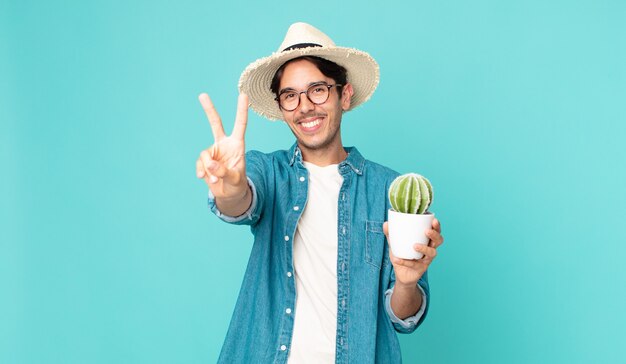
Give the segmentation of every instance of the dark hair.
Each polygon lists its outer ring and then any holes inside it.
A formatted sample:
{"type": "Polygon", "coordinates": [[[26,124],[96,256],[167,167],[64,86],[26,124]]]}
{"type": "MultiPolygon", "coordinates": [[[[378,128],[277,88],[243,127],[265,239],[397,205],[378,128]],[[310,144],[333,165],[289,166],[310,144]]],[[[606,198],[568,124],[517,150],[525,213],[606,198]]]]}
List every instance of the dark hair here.
{"type": "MultiPolygon", "coordinates": [[[[271,82],[270,88],[273,93],[278,96],[281,79],[285,68],[289,63],[300,60],[306,60],[314,64],[320,71],[323,75],[334,80],[338,84],[345,85],[347,82],[347,71],[344,67],[333,62],[317,56],[302,56],[285,62],[275,73],[271,82]]],[[[337,93],[341,96],[342,87],[337,87],[337,93]]]]}

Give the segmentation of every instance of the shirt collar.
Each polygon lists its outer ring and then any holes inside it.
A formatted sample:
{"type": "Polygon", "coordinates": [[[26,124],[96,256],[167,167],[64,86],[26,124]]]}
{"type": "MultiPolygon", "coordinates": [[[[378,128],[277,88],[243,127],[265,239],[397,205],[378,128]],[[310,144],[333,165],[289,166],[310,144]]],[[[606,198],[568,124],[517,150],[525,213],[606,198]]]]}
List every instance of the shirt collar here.
{"type": "MultiPolygon", "coordinates": [[[[358,175],[362,175],[365,161],[363,157],[358,151],[356,147],[345,147],[345,149],[348,154],[347,158],[340,163],[338,167],[340,171],[347,166],[358,175]]],[[[297,161],[302,164],[302,155],[301,151],[296,142],[289,150],[288,155],[291,156],[289,164],[292,165],[297,161]]]]}
{"type": "Polygon", "coordinates": [[[345,147],[345,149],[348,154],[347,158],[339,164],[340,171],[342,167],[346,165],[350,167],[356,174],[361,175],[363,174],[363,170],[365,162],[364,158],[359,152],[356,147],[345,147]]]}
{"type": "Polygon", "coordinates": [[[289,162],[290,166],[292,166],[296,160],[300,162],[302,162],[302,155],[296,141],[293,145],[289,150],[288,155],[292,156],[291,157],[289,162]]]}

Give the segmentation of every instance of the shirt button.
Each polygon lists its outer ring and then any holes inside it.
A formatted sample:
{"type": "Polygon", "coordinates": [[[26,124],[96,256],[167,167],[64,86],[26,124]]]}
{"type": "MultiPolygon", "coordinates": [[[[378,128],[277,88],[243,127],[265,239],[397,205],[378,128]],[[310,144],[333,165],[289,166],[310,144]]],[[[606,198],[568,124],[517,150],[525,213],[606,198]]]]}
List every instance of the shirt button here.
{"type": "Polygon", "coordinates": [[[292,276],[292,273],[291,272],[287,272],[287,276],[290,277],[292,276]]]}
{"type": "Polygon", "coordinates": [[[291,314],[292,310],[289,308],[287,308],[285,312],[288,314],[291,314]]]}
{"type": "Polygon", "coordinates": [[[302,182],[306,181],[305,180],[305,177],[302,176],[298,179],[302,182]]]}
{"type": "Polygon", "coordinates": [[[342,307],[345,307],[345,299],[343,299],[342,302],[342,307]]]}
{"type": "Polygon", "coordinates": [[[299,206],[294,206],[293,209],[294,211],[298,211],[299,210],[299,206]]]}
{"type": "Polygon", "coordinates": [[[289,236],[284,236],[284,240],[287,241],[289,241],[289,236]]]}
{"type": "Polygon", "coordinates": [[[287,350],[286,349],[286,346],[285,345],[281,345],[280,349],[283,351],[287,350]]]}

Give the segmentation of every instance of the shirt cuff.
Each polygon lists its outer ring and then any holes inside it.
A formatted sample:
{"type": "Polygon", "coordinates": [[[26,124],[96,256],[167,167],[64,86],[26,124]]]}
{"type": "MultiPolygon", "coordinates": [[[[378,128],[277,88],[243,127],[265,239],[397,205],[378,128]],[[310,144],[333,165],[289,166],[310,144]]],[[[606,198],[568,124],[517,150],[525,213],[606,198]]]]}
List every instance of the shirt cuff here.
{"type": "Polygon", "coordinates": [[[397,317],[393,311],[391,307],[391,298],[393,291],[394,287],[392,287],[385,292],[385,308],[392,322],[399,325],[403,328],[409,330],[415,328],[417,324],[423,315],[426,309],[427,301],[425,293],[421,286],[418,283],[417,285],[422,295],[422,301],[421,306],[417,313],[413,316],[408,317],[403,320],[397,317]]]}
{"type": "Polygon", "coordinates": [[[240,222],[246,219],[252,219],[252,213],[255,209],[257,204],[257,193],[254,184],[251,179],[247,176],[248,185],[250,186],[252,193],[252,200],[249,208],[242,214],[240,216],[234,217],[223,214],[217,207],[215,200],[215,198],[210,189],[208,193],[208,203],[211,210],[215,213],[217,217],[228,223],[235,223],[240,222]]]}

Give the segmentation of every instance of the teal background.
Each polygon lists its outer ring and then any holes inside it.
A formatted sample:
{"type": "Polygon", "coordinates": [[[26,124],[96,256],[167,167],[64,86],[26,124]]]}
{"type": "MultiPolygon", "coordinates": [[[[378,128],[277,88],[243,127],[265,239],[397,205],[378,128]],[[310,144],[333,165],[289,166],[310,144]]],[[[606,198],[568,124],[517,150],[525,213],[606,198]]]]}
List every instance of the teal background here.
{"type": "MultiPolygon", "coordinates": [[[[230,131],[235,115],[238,75],[248,63],[277,49],[290,22],[308,21],[329,34],[338,44],[368,50],[381,64],[381,84],[369,103],[344,116],[344,143],[357,146],[366,157],[403,172],[418,172],[432,179],[436,194],[432,209],[441,220],[446,241],[430,270],[432,303],[427,321],[414,334],[400,337],[406,363],[616,363],[624,360],[626,280],[626,192],[626,147],[626,1],[319,1],[315,2],[103,1],[1,1],[0,6],[0,363],[215,363],[235,304],[253,239],[248,229],[220,223],[206,208],[207,185],[195,178],[195,161],[200,151],[213,143],[211,132],[196,95],[209,92],[230,131]]],[[[294,140],[287,127],[250,114],[246,148],[267,151],[288,148],[294,140]]]]}

